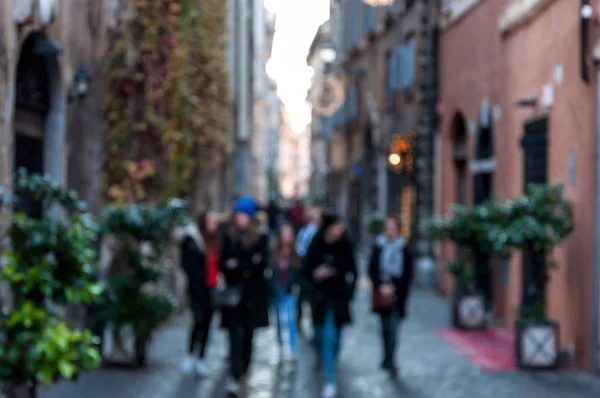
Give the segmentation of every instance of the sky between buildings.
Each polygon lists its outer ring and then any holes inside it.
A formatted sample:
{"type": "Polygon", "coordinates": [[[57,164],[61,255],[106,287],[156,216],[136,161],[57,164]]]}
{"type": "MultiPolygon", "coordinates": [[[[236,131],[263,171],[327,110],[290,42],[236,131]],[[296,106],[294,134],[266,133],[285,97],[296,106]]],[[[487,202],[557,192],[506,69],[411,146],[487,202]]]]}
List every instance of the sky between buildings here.
{"type": "Polygon", "coordinates": [[[274,40],[271,58],[267,65],[267,74],[277,81],[278,93],[288,112],[292,130],[296,133],[301,133],[311,120],[310,109],[306,102],[307,91],[310,86],[313,73],[311,68],[307,66],[306,59],[308,51],[317,30],[329,17],[329,0],[263,0],[267,9],[277,15],[274,40]]]}

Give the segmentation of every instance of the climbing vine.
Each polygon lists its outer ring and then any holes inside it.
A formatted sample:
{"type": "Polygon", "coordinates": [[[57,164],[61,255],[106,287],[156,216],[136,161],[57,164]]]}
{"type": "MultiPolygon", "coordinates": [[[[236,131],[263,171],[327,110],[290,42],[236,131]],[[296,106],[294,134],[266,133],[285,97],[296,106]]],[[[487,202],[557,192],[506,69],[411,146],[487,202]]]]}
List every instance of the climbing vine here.
{"type": "Polygon", "coordinates": [[[105,105],[110,126],[105,159],[105,193],[111,203],[124,203],[147,201],[156,202],[164,198],[187,195],[195,176],[201,168],[220,163],[229,149],[229,78],[226,59],[226,5],[216,0],[138,0],[124,3],[112,33],[112,44],[107,61],[108,88],[105,105]]]}

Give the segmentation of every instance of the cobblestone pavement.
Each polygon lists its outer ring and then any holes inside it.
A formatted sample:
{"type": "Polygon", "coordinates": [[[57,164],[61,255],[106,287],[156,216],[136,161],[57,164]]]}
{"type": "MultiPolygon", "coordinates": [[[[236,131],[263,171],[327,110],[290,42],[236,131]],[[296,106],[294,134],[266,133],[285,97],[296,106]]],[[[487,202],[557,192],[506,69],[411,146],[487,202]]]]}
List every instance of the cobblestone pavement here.
{"type": "MultiPolygon", "coordinates": [[[[533,398],[600,398],[600,379],[576,372],[563,372],[547,374],[536,374],[515,372],[499,373],[483,373],[436,336],[435,331],[448,326],[448,303],[430,292],[416,290],[412,293],[409,317],[402,330],[400,357],[400,376],[398,382],[393,382],[378,369],[380,350],[377,337],[379,332],[378,320],[368,312],[369,291],[364,285],[356,299],[355,324],[344,331],[344,345],[340,360],[340,398],[368,398],[391,397],[414,398],[510,398],[514,397],[533,398]]],[[[185,320],[179,320],[159,334],[153,344],[148,368],[140,371],[99,370],[83,377],[78,384],[61,384],[41,394],[43,398],[224,398],[223,387],[226,371],[224,367],[227,347],[224,334],[220,332],[215,333],[210,347],[209,362],[212,369],[211,376],[203,380],[180,375],[179,364],[183,356],[187,336],[185,320]]],[[[306,343],[301,341],[301,354],[295,367],[287,363],[279,363],[274,343],[274,331],[266,330],[257,337],[256,356],[252,370],[249,398],[315,398],[319,396],[320,382],[314,371],[312,354],[306,343]]]]}

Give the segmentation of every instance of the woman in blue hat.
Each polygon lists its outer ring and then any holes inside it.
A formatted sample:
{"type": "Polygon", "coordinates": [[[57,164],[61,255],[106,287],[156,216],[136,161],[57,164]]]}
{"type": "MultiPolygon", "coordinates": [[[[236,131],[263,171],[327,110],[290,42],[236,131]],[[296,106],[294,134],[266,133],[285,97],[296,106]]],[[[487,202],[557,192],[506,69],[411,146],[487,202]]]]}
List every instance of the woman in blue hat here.
{"type": "Polygon", "coordinates": [[[232,299],[222,310],[222,325],[228,330],[230,341],[230,379],[227,384],[227,392],[233,396],[238,396],[245,387],[248,371],[252,356],[254,330],[269,326],[268,304],[269,293],[265,272],[268,262],[268,237],[260,232],[254,219],[257,212],[256,202],[250,197],[240,197],[234,204],[230,229],[224,238],[220,260],[220,269],[225,280],[226,285],[231,291],[232,299]]]}

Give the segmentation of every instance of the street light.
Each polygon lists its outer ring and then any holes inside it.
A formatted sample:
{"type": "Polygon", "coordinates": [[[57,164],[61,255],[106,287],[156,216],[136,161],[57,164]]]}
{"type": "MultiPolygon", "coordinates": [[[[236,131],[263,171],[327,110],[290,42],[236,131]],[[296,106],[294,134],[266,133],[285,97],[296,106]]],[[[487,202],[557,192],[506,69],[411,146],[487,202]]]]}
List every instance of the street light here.
{"type": "Polygon", "coordinates": [[[389,163],[393,166],[397,166],[401,163],[401,159],[400,155],[396,153],[393,153],[389,155],[389,163]]]}
{"type": "Polygon", "coordinates": [[[337,52],[335,48],[332,44],[328,43],[327,42],[319,51],[319,56],[323,62],[328,63],[332,63],[336,60],[337,56],[337,52]]]}

